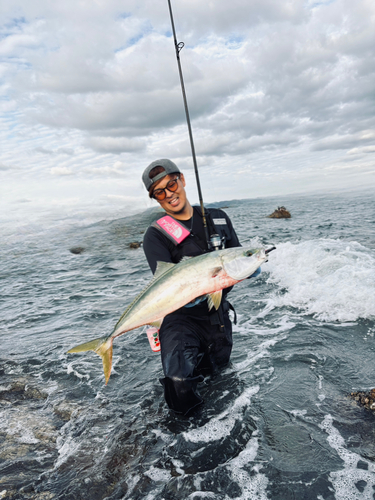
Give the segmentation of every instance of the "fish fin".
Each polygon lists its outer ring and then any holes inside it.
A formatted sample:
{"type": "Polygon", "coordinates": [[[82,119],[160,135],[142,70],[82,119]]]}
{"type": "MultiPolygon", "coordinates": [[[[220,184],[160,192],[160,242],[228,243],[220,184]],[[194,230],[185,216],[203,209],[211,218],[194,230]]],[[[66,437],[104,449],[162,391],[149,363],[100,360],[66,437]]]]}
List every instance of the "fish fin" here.
{"type": "Polygon", "coordinates": [[[149,325],[159,329],[162,323],[163,319],[163,318],[158,320],[151,322],[153,323],[149,323],[149,325]]]}
{"type": "Polygon", "coordinates": [[[222,296],[222,290],[220,290],[208,295],[207,294],[208,306],[210,311],[213,307],[215,307],[216,311],[219,307],[221,302],[222,296]]]}
{"type": "Polygon", "coordinates": [[[167,262],[159,261],[158,260],[156,270],[154,276],[154,278],[157,278],[164,274],[177,264],[167,262]]]}
{"type": "Polygon", "coordinates": [[[110,377],[112,365],[113,341],[113,337],[102,337],[83,344],[81,344],[69,350],[68,353],[75,353],[89,351],[93,351],[100,355],[102,359],[105,378],[107,384],[110,377]]]}
{"type": "Polygon", "coordinates": [[[110,337],[107,342],[103,343],[95,352],[96,352],[101,356],[102,360],[105,379],[107,384],[110,377],[112,367],[113,345],[113,339],[114,338],[110,337]]]}
{"type": "Polygon", "coordinates": [[[212,272],[212,278],[215,278],[220,272],[223,268],[221,266],[217,266],[219,267],[214,268],[212,272]]]}

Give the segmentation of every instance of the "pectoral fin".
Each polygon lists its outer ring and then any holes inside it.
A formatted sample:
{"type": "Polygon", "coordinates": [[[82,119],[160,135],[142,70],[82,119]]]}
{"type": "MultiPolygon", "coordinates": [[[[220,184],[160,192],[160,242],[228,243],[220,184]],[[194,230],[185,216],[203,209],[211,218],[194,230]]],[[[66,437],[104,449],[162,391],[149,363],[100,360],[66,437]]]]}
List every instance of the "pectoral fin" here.
{"type": "Polygon", "coordinates": [[[212,278],[214,278],[221,272],[223,268],[221,266],[217,266],[219,267],[214,268],[212,272],[212,278]]]}
{"type": "Polygon", "coordinates": [[[211,308],[214,307],[215,307],[216,311],[219,307],[222,299],[222,290],[220,290],[218,291],[208,295],[207,296],[209,310],[213,309],[211,308]]]}
{"type": "Polygon", "coordinates": [[[149,323],[149,325],[154,327],[160,329],[160,327],[162,323],[164,318],[157,320],[151,323],[149,323]]]}

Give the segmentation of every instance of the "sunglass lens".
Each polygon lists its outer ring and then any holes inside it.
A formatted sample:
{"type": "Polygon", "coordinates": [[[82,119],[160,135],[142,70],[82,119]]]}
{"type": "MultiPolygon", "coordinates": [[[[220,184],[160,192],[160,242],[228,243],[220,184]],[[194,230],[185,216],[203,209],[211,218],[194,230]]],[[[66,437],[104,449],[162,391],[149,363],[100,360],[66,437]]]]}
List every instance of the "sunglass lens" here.
{"type": "Polygon", "coordinates": [[[174,192],[177,188],[177,179],[175,179],[171,181],[167,184],[166,188],[170,191],[174,192]]]}
{"type": "Polygon", "coordinates": [[[158,190],[153,193],[153,197],[158,200],[161,201],[166,198],[166,193],[164,189],[162,190],[158,190]]]}
{"type": "Polygon", "coordinates": [[[152,196],[159,201],[161,201],[165,199],[166,195],[166,190],[173,192],[177,190],[178,184],[178,178],[177,178],[168,182],[168,183],[165,188],[162,189],[158,189],[153,192],[152,196]]]}

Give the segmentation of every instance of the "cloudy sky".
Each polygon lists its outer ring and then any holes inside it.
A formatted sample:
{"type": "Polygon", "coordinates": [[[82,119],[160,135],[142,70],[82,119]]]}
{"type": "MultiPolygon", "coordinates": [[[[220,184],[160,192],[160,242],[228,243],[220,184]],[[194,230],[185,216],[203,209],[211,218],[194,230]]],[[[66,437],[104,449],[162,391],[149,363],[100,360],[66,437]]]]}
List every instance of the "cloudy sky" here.
{"type": "MultiPolygon", "coordinates": [[[[375,186],[375,4],[373,0],[211,0],[172,0],[178,40],[185,43],[181,58],[204,197],[209,201],[336,189],[375,186]]],[[[30,211],[37,206],[65,208],[75,206],[116,207],[120,210],[130,205],[142,208],[150,205],[140,179],[143,169],[154,159],[167,157],[172,159],[186,172],[191,200],[196,201],[191,155],[172,36],[167,0],[65,0],[59,3],[48,0],[0,0],[0,191],[2,207],[23,204],[30,211]]]]}

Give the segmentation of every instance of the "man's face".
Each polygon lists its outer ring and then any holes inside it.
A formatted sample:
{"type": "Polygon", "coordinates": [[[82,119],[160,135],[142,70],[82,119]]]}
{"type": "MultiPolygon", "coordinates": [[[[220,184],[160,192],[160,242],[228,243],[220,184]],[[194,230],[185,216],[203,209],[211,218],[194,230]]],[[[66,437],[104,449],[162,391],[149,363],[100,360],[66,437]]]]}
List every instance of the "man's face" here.
{"type": "MultiPolygon", "coordinates": [[[[166,197],[162,201],[157,200],[161,207],[168,213],[172,215],[177,215],[183,212],[186,207],[187,200],[185,188],[186,183],[183,174],[179,174],[178,186],[176,191],[172,192],[166,189],[166,197]]],[[[174,173],[173,175],[168,175],[155,184],[153,191],[156,189],[162,189],[166,187],[169,181],[177,177],[174,173]]]]}

